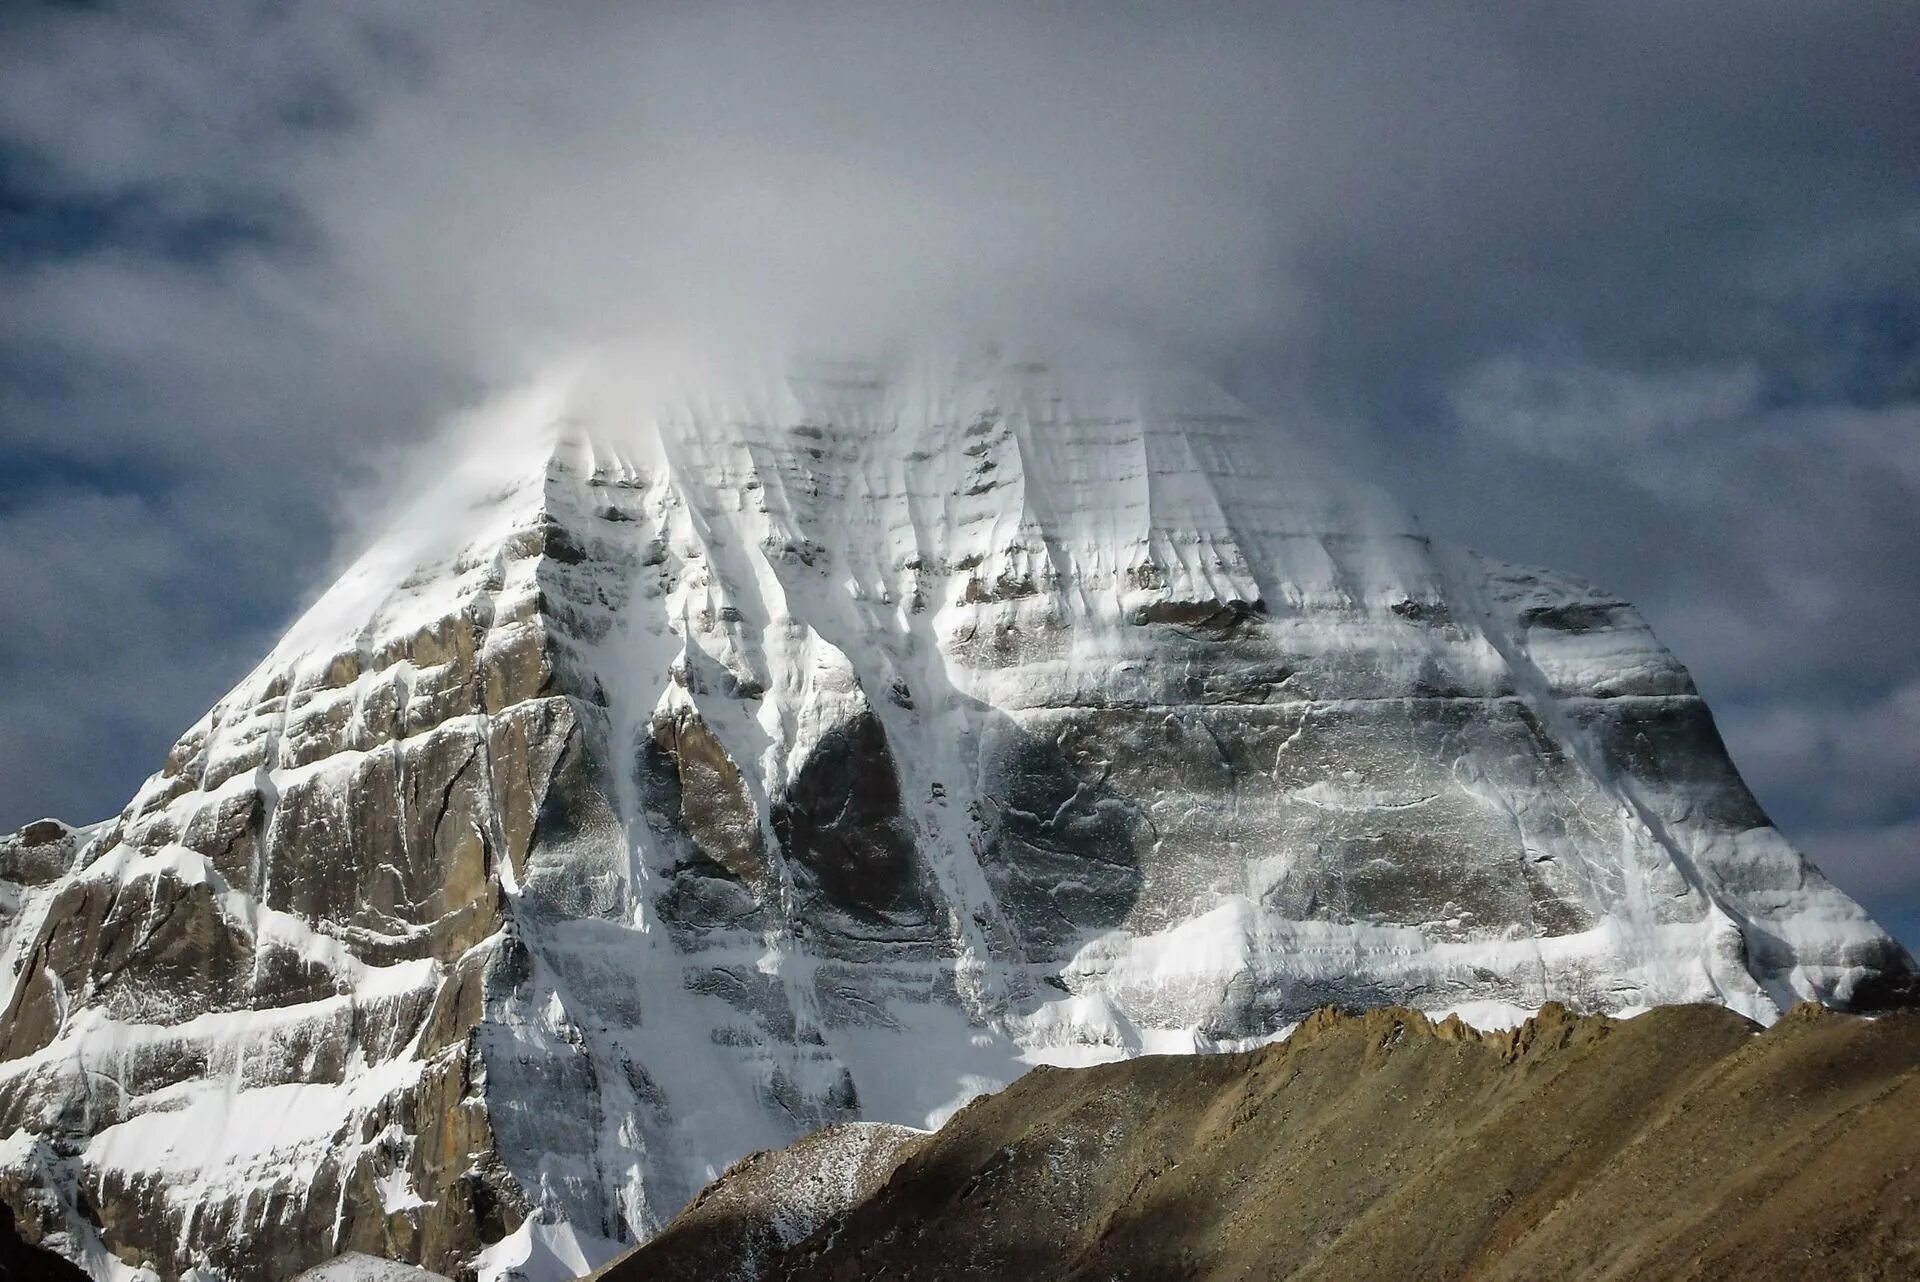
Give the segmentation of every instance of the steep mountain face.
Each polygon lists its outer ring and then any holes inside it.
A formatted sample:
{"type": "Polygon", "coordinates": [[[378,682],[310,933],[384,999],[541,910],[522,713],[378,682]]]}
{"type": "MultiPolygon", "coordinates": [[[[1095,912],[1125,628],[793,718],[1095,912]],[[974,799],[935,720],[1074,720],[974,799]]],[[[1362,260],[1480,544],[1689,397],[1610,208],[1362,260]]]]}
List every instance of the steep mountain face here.
{"type": "Polygon", "coordinates": [[[1251,1045],[1329,1001],[1511,1016],[1552,999],[1603,1011],[1710,1000],[1764,1021],[1799,999],[1866,1008],[1905,1001],[1915,984],[1907,956],[1773,831],[1734,771],[1686,674],[1626,604],[1580,582],[1435,546],[1386,498],[1328,471],[1211,388],[1129,366],[1048,367],[977,356],[883,367],[813,365],[788,378],[529,394],[475,428],[476,444],[196,727],[116,819],[88,831],[38,825],[0,847],[10,965],[0,976],[0,1188],[28,1232],[95,1270],[268,1279],[356,1250],[491,1277],[586,1268],[655,1231],[731,1160],[833,1121],[931,1124],[1031,1065],[1251,1045]]]}
{"type": "Polygon", "coordinates": [[[1669,1007],[1623,1022],[1549,1005],[1515,1031],[1490,1034],[1402,1009],[1316,1013],[1284,1044],[1236,1055],[1145,1058],[1079,1070],[1038,1072],[956,1114],[939,1132],[895,1150],[865,1191],[820,1190],[815,1228],[785,1243],[772,1228],[795,1150],[758,1156],[728,1172],[658,1236],[594,1277],[593,1282],[696,1278],[712,1282],[1058,1279],[1285,1279],[1343,1282],[1354,1278],[1911,1279],[1920,1271],[1920,1020],[1910,1013],[1874,1021],[1802,1007],[1764,1032],[1720,1006],[1669,1007]]]}

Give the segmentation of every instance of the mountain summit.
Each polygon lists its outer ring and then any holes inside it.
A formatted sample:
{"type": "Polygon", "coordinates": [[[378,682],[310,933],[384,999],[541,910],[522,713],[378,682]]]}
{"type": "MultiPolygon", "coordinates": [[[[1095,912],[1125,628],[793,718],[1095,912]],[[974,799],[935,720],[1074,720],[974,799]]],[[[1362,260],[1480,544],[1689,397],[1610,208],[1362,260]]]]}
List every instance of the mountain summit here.
{"type": "Polygon", "coordinates": [[[11,896],[0,981],[0,1191],[27,1233],[108,1276],[277,1279],[348,1251],[419,1261],[445,1274],[582,1271],[657,1229],[730,1161],[834,1121],[933,1124],[1030,1066],[1256,1045],[1323,1004],[1404,1006],[1504,1023],[1551,1000],[1604,1013],[1707,1000],[1765,1022],[1800,1000],[1871,1010],[1912,996],[1911,959],[1777,834],[1738,777],[1688,676],[1627,604],[1582,582],[1436,545],[1386,496],[1341,476],[1203,382],[1114,361],[1048,364],[975,356],[884,365],[813,363],[783,377],[552,391],[500,408],[472,447],[180,742],[116,820],[83,830],[41,823],[0,845],[11,896]]]}

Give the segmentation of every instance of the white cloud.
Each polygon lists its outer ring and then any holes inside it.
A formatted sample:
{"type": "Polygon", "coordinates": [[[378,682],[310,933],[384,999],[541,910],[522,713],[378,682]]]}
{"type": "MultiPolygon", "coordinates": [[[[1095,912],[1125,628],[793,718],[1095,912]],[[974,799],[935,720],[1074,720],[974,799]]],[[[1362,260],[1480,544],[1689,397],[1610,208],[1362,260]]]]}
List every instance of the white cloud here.
{"type": "Polygon", "coordinates": [[[1653,475],[1658,462],[1646,456],[1649,451],[1693,444],[1682,437],[1723,426],[1756,413],[1763,384],[1758,370],[1748,362],[1660,373],[1615,369],[1565,360],[1535,360],[1509,355],[1489,360],[1467,374],[1454,389],[1451,408],[1466,430],[1491,434],[1521,448],[1573,461],[1609,464],[1644,461],[1653,475]]]}
{"type": "Polygon", "coordinates": [[[1908,906],[1909,911],[1920,904],[1920,885],[1916,884],[1915,869],[1920,866],[1920,817],[1902,822],[1827,830],[1811,830],[1795,835],[1806,852],[1828,876],[1860,897],[1908,906]]]}
{"type": "Polygon", "coordinates": [[[1882,821],[1890,805],[1920,810],[1920,679],[1913,679],[1872,700],[1850,706],[1833,700],[1782,702],[1737,710],[1723,717],[1727,734],[1737,742],[1737,760],[1759,788],[1785,795],[1791,793],[1817,800],[1822,814],[1831,820],[1882,821]]]}

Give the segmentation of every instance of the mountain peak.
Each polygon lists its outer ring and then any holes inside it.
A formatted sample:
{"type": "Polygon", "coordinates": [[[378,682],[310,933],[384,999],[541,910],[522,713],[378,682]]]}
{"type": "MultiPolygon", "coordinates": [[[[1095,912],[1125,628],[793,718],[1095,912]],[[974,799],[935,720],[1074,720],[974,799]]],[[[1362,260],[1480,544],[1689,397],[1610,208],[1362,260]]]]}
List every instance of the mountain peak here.
{"type": "Polygon", "coordinates": [[[736,1157],[843,1120],[929,1126],[1031,1065],[1243,1047],[1274,1038],[1323,1003],[1403,1005],[1500,1024],[1555,1000],[1602,1013],[1708,1000],[1764,1022],[1800,999],[1869,1008],[1911,995],[1912,961],[1773,831],[1732,767],[1691,681],[1627,603],[1570,577],[1497,564],[1430,542],[1398,507],[1198,379],[1133,360],[1042,361],[972,353],[874,362],[789,362],[746,376],[598,360],[480,415],[390,528],[178,745],[117,819],[75,838],[70,865],[17,895],[0,1066],[0,1122],[27,1137],[3,1163],[23,1221],[68,1249],[262,1279],[354,1250],[505,1276],[519,1248],[589,1264],[655,1229],[736,1157]],[[266,1206],[289,1216],[271,1242],[248,1231],[266,1206]]]}

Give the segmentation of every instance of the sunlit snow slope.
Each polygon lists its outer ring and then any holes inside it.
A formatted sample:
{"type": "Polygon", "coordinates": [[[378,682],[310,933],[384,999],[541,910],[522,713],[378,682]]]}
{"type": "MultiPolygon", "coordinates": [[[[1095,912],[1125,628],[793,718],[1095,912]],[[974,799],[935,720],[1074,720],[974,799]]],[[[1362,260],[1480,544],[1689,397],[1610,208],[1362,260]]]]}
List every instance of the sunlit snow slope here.
{"type": "Polygon", "coordinates": [[[1553,999],[1605,1011],[1708,999],[1764,1020],[1800,998],[1868,1008],[1906,999],[1912,962],[1774,832],[1734,771],[1685,672],[1626,604],[1579,581],[1433,545],[1390,500],[1321,466],[1232,401],[1194,380],[1096,360],[1060,370],[984,355],[873,366],[813,363],[771,379],[588,380],[502,405],[467,454],[178,745],[118,819],[89,832],[43,830],[35,882],[10,893],[0,1060],[1,1191],[37,1234],[107,1275],[124,1266],[266,1280],[352,1250],[499,1276],[586,1267],[656,1228],[727,1162],[833,1120],[931,1123],[1030,1065],[1237,1045],[1274,1035],[1319,1003],[1394,1003],[1497,1019],[1553,999]]]}

